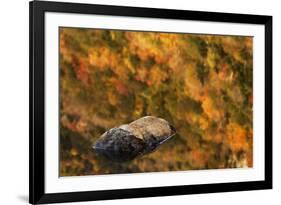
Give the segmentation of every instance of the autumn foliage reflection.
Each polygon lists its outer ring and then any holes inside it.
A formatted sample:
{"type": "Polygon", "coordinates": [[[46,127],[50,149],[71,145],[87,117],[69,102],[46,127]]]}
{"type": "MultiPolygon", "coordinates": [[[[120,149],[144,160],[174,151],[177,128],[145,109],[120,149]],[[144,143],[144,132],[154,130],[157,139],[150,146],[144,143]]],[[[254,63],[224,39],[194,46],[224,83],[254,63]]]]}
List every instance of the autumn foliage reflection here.
{"type": "Polygon", "coordinates": [[[89,175],[115,173],[124,173],[205,169],[252,167],[253,133],[252,121],[253,93],[252,87],[253,79],[253,42],[252,37],[186,34],[147,32],[72,28],[60,28],[60,47],[59,51],[60,63],[60,176],[89,175]],[[126,123],[147,115],[157,116],[165,119],[175,126],[177,134],[171,141],[165,144],[158,150],[151,154],[127,163],[113,163],[99,158],[90,147],[96,139],[108,129],[126,123]]]}

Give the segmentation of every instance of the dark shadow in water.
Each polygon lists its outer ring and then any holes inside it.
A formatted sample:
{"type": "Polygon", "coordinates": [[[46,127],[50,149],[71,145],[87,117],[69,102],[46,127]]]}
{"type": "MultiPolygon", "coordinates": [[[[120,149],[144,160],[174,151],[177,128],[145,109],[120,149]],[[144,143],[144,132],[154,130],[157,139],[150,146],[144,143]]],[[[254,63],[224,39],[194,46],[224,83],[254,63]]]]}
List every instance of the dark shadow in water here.
{"type": "Polygon", "coordinates": [[[139,168],[131,163],[134,160],[128,160],[123,162],[111,160],[104,156],[96,153],[94,153],[95,158],[100,169],[103,170],[108,170],[110,174],[116,174],[127,173],[131,173],[140,172],[139,168]]]}

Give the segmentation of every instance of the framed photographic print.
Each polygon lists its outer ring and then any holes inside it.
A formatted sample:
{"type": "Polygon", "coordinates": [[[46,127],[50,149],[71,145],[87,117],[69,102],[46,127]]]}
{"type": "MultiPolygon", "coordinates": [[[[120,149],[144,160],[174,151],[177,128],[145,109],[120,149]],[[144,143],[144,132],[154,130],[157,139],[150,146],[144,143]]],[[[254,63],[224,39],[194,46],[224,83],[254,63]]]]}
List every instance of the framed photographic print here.
{"type": "Polygon", "coordinates": [[[30,204],[128,198],[266,189],[272,188],[272,16],[237,14],[146,8],[68,3],[32,1],[30,5],[30,204]]]}

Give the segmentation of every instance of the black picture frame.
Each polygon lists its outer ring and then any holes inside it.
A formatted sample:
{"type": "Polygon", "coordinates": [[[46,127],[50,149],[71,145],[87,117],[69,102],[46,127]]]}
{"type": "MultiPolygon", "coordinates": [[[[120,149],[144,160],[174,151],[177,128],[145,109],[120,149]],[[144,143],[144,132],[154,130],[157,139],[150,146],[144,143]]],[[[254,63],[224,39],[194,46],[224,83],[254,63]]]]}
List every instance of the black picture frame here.
{"type": "Polygon", "coordinates": [[[29,33],[30,51],[30,87],[30,107],[29,111],[30,119],[30,140],[29,147],[30,155],[29,159],[30,163],[29,168],[29,203],[34,204],[99,200],[145,197],[176,195],[237,191],[248,190],[272,189],[272,16],[252,15],[193,11],[145,8],[84,4],[40,1],[32,1],[29,5],[30,18],[29,21],[30,29],[29,33]],[[171,19],[194,20],[214,22],[257,24],[265,26],[265,92],[265,158],[265,180],[261,181],[255,181],[228,183],[204,184],[176,186],[144,188],[98,191],[75,192],[67,193],[45,193],[45,184],[44,137],[45,127],[45,99],[44,44],[44,16],[45,12],[55,12],[70,13],[89,14],[112,15],[132,17],[145,17],[171,19]]]}

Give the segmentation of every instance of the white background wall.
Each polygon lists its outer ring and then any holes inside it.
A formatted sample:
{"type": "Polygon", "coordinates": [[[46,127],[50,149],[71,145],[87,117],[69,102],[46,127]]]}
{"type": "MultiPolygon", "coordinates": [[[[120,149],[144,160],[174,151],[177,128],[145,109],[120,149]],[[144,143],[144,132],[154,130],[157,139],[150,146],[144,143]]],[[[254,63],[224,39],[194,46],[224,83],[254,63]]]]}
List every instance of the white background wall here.
{"type": "MultiPolygon", "coordinates": [[[[26,204],[28,199],[28,126],[29,122],[28,115],[28,68],[28,48],[29,44],[28,33],[28,0],[3,0],[0,4],[0,85],[0,197],[0,204],[26,204]]],[[[92,202],[78,203],[81,204],[112,204],[116,205],[137,204],[209,204],[223,205],[242,204],[246,203],[251,204],[257,203],[262,204],[279,204],[281,200],[280,189],[281,187],[280,176],[280,150],[281,126],[280,122],[281,108],[281,91],[278,89],[281,88],[281,63],[280,59],[281,51],[281,7],[278,0],[258,0],[252,1],[248,0],[234,0],[230,1],[222,0],[155,0],[151,1],[137,0],[72,0],[72,2],[81,2],[101,4],[121,5],[147,7],[210,11],[260,14],[273,15],[274,20],[273,29],[273,57],[274,113],[274,190],[241,192],[231,193],[207,194],[181,196],[163,197],[92,202]]]]}

